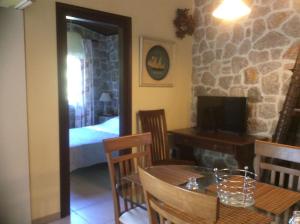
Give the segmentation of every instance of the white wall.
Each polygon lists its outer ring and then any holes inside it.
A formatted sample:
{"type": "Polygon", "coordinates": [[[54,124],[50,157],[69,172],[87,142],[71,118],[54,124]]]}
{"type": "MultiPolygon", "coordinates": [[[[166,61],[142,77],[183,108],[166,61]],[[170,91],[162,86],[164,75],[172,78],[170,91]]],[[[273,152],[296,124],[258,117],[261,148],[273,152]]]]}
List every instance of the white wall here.
{"type": "Polygon", "coordinates": [[[0,223],[11,224],[27,224],[31,223],[30,206],[29,179],[28,148],[27,122],[26,95],[25,64],[24,29],[23,20],[23,12],[12,9],[0,8],[0,106],[0,184],[0,223]]]}

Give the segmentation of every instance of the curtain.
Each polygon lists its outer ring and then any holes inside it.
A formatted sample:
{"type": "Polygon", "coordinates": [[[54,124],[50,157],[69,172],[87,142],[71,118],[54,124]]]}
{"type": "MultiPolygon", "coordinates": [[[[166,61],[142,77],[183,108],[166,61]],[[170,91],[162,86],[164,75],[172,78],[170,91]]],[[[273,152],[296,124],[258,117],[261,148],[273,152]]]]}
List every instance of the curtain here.
{"type": "Polygon", "coordinates": [[[94,83],[93,60],[93,52],[92,41],[89,39],[82,39],[82,41],[84,52],[84,57],[81,61],[81,73],[82,77],[80,81],[81,88],[80,89],[81,91],[80,96],[77,97],[79,102],[74,105],[75,115],[75,128],[87,126],[94,124],[94,83]]]}

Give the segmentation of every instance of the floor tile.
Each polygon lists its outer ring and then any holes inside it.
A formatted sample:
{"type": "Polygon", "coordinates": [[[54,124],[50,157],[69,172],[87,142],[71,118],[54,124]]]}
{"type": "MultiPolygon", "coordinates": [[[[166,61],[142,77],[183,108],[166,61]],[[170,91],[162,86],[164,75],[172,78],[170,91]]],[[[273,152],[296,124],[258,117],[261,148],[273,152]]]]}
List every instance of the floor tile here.
{"type": "Polygon", "coordinates": [[[77,213],[72,212],[71,214],[71,218],[70,216],[53,222],[49,223],[50,224],[89,224],[88,222],[83,219],[83,218],[76,214],[77,213]]]}
{"type": "Polygon", "coordinates": [[[98,203],[99,204],[104,203],[108,201],[112,201],[112,193],[109,191],[98,194],[90,194],[76,195],[72,195],[71,198],[71,210],[76,211],[98,203]]]}
{"type": "Polygon", "coordinates": [[[115,222],[113,218],[111,221],[110,219],[107,223],[106,221],[105,224],[115,224],[115,222]]]}
{"type": "Polygon", "coordinates": [[[109,174],[107,166],[99,165],[95,165],[87,168],[79,169],[71,173],[70,177],[71,181],[71,193],[70,197],[71,201],[71,211],[75,213],[89,224],[110,224],[114,223],[113,201],[112,196],[110,184],[109,174]]]}
{"type": "Polygon", "coordinates": [[[93,205],[79,210],[75,212],[86,220],[87,220],[89,224],[105,224],[108,222],[112,221],[114,217],[113,208],[113,201],[106,201],[108,202],[93,205]]]}

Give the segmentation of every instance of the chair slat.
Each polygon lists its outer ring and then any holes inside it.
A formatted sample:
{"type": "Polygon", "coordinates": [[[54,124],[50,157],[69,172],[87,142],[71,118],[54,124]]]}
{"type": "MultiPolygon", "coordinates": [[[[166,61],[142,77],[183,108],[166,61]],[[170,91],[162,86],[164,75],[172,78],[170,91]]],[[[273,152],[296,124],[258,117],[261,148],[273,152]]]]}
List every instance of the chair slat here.
{"type": "Polygon", "coordinates": [[[280,172],[279,179],[279,186],[282,187],[283,187],[284,181],[284,173],[282,172],[280,172]]]}
{"type": "Polygon", "coordinates": [[[280,224],[280,217],[279,216],[275,216],[275,222],[276,224],[280,224]]]}
{"type": "Polygon", "coordinates": [[[288,189],[292,189],[293,185],[294,175],[290,174],[289,176],[288,189]]]}
{"type": "Polygon", "coordinates": [[[118,165],[119,165],[120,169],[119,168],[120,176],[120,177],[125,176],[125,168],[122,160],[118,165]]]}
{"type": "Polygon", "coordinates": [[[124,162],[125,164],[126,174],[126,176],[131,174],[129,173],[133,173],[135,171],[131,170],[130,165],[130,160],[125,160],[124,162]]]}
{"type": "Polygon", "coordinates": [[[174,160],[171,157],[168,135],[167,130],[167,125],[166,121],[165,112],[163,109],[156,110],[138,111],[137,118],[138,127],[140,128],[139,132],[152,132],[152,142],[151,155],[153,165],[177,164],[181,164],[194,165],[195,161],[174,160]]]}
{"type": "MultiPolygon", "coordinates": [[[[128,201],[124,200],[124,210],[127,211],[129,210],[128,203],[128,201]]],[[[126,194],[125,195],[129,194],[128,193],[128,191],[126,188],[125,192],[126,190],[126,194]]]]}
{"type": "Polygon", "coordinates": [[[284,212],[284,219],[283,223],[288,223],[290,216],[289,212],[291,211],[287,210],[284,212]]]}
{"type": "Polygon", "coordinates": [[[296,169],[291,166],[287,167],[282,165],[272,164],[272,162],[277,160],[284,161],[293,162],[286,165],[298,163],[299,165],[300,159],[300,147],[274,143],[269,142],[265,141],[258,141],[258,139],[255,143],[255,151],[256,157],[255,170],[259,172],[259,178],[267,177],[267,175],[261,175],[262,171],[267,170],[271,171],[271,175],[270,178],[269,183],[273,184],[277,184],[281,187],[286,187],[293,190],[294,186],[294,180],[296,176],[298,179],[298,185],[296,190],[300,192],[300,182],[299,178],[300,174],[300,170],[296,169]],[[288,175],[288,179],[284,178],[288,175]],[[280,175],[276,175],[277,172],[280,175]]]}
{"type": "Polygon", "coordinates": [[[136,165],[138,164],[135,164],[136,157],[130,160],[129,161],[131,169],[133,173],[137,173],[137,169],[136,165]]]}
{"type": "Polygon", "coordinates": [[[271,174],[270,183],[273,184],[275,184],[275,177],[276,173],[273,169],[271,172],[271,174]]]}
{"type": "Polygon", "coordinates": [[[164,219],[162,215],[159,215],[160,223],[164,223],[164,219]]]}
{"type": "Polygon", "coordinates": [[[163,109],[158,109],[160,110],[139,111],[138,115],[139,115],[141,123],[141,128],[143,132],[151,132],[153,137],[152,142],[153,142],[152,149],[153,153],[152,154],[152,161],[155,162],[153,161],[169,160],[169,145],[167,135],[167,128],[166,124],[165,113],[163,109]]]}
{"type": "Polygon", "coordinates": [[[273,170],[279,172],[283,172],[287,174],[291,174],[296,176],[300,176],[300,170],[293,169],[285,167],[283,167],[278,165],[262,162],[260,164],[260,168],[262,169],[269,170],[273,170]]]}
{"type": "MultiPolygon", "coordinates": [[[[136,206],[131,202],[134,200],[124,200],[119,198],[116,187],[124,177],[132,174],[137,172],[137,160],[142,158],[146,161],[150,161],[149,166],[151,166],[151,156],[150,147],[152,140],[151,133],[145,133],[141,134],[120,137],[111,139],[107,139],[103,141],[106,156],[109,168],[110,178],[111,182],[114,205],[115,223],[120,224],[119,218],[122,213],[134,208],[136,206]],[[146,151],[141,151],[133,152],[133,150],[127,150],[133,148],[138,148],[141,147],[146,151]],[[118,152],[119,155],[112,157],[112,152],[118,152]],[[124,151],[130,154],[122,154],[123,150],[124,151]]],[[[121,190],[123,195],[127,195],[127,199],[134,199],[137,188],[134,183],[130,184],[128,182],[128,187],[123,187],[121,190]]]]}
{"type": "Polygon", "coordinates": [[[133,209],[134,207],[133,202],[133,198],[135,194],[135,184],[133,183],[131,183],[130,190],[131,193],[130,194],[129,199],[130,197],[129,201],[130,209],[133,209]]]}

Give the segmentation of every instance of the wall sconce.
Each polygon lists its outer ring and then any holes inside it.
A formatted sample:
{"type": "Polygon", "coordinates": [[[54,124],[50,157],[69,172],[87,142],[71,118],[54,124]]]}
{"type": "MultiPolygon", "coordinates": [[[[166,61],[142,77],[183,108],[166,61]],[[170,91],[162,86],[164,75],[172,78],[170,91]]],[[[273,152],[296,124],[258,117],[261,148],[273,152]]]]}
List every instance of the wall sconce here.
{"type": "Polygon", "coordinates": [[[102,102],[103,102],[103,107],[104,105],[103,111],[104,115],[105,115],[109,114],[107,112],[107,104],[112,101],[112,99],[109,93],[103,92],[100,97],[99,101],[102,102]]]}
{"type": "Polygon", "coordinates": [[[219,19],[230,20],[234,20],[246,15],[248,15],[251,11],[251,9],[241,0],[223,0],[223,1],[213,12],[213,16],[219,18],[219,19]]]}
{"type": "Polygon", "coordinates": [[[175,21],[174,19],[174,24],[176,28],[176,36],[181,39],[182,39],[186,36],[184,35],[191,35],[194,33],[195,27],[195,23],[194,19],[191,14],[190,16],[189,13],[188,15],[189,9],[177,9],[176,16],[175,21]]]}

